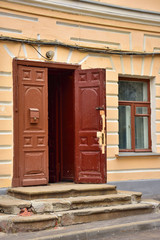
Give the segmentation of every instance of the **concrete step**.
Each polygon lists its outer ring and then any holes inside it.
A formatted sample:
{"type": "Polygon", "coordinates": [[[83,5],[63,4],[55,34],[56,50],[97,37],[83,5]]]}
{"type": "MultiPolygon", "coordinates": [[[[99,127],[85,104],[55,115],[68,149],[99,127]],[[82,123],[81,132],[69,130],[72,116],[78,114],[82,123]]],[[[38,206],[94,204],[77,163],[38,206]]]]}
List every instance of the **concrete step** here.
{"type": "Polygon", "coordinates": [[[113,219],[123,217],[134,215],[150,213],[154,211],[155,210],[155,206],[153,204],[149,203],[145,203],[141,202],[143,203],[130,204],[113,206],[107,207],[87,208],[88,209],[72,210],[68,211],[58,212],[59,222],[60,222],[62,226],[84,223],[96,221],[113,219]]]}
{"type": "Polygon", "coordinates": [[[1,195],[0,198],[0,212],[3,213],[9,214],[13,214],[15,215],[20,213],[23,208],[23,211],[26,207],[29,211],[36,213],[50,213],[54,212],[71,210],[76,209],[99,207],[113,206],[123,204],[121,205],[127,204],[131,204],[132,202],[132,195],[122,194],[108,194],[110,195],[90,196],[71,197],[69,198],[61,198],[57,199],[57,198],[29,200],[22,200],[12,197],[8,195],[1,195]]]}
{"type": "Polygon", "coordinates": [[[36,213],[54,212],[71,210],[89,208],[102,207],[111,206],[129,204],[132,202],[131,195],[123,194],[110,194],[110,195],[90,196],[71,197],[69,198],[53,199],[32,200],[31,202],[33,211],[36,213]]]}
{"type": "Polygon", "coordinates": [[[51,184],[47,186],[43,186],[25,187],[9,188],[8,193],[9,195],[17,198],[27,200],[53,198],[65,198],[69,197],[86,196],[93,196],[100,195],[113,194],[117,193],[116,188],[117,187],[113,185],[101,184],[83,184],[65,183],[59,184],[60,183],[56,184],[51,184]]]}
{"type": "Polygon", "coordinates": [[[57,212],[49,214],[34,214],[30,216],[10,215],[0,213],[0,232],[13,233],[20,232],[37,231],[47,229],[52,229],[57,226],[61,227],[66,226],[83,223],[114,219],[129,216],[154,212],[159,210],[159,203],[154,203],[154,201],[131,204],[121,205],[106,207],[89,208],[72,210],[60,212],[57,212]]]}
{"type": "Polygon", "coordinates": [[[49,215],[40,215],[38,214],[30,216],[24,216],[26,217],[20,216],[0,214],[0,231],[2,231],[6,233],[26,232],[33,231],[38,231],[52,228],[56,226],[58,218],[57,217],[55,214],[49,215]]]}

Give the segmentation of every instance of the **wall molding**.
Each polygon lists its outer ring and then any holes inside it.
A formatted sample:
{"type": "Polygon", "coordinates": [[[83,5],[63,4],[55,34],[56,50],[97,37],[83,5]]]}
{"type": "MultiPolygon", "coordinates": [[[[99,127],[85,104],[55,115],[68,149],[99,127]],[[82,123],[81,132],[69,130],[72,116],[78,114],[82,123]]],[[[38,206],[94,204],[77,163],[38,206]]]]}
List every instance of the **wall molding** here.
{"type": "Polygon", "coordinates": [[[47,9],[64,12],[66,13],[79,14],[89,16],[102,18],[127,22],[136,23],[155,26],[160,26],[160,12],[150,11],[145,10],[119,6],[117,5],[108,4],[95,1],[91,0],[24,0],[26,1],[20,0],[1,0],[1,1],[21,4],[24,5],[37,7],[47,9]]]}

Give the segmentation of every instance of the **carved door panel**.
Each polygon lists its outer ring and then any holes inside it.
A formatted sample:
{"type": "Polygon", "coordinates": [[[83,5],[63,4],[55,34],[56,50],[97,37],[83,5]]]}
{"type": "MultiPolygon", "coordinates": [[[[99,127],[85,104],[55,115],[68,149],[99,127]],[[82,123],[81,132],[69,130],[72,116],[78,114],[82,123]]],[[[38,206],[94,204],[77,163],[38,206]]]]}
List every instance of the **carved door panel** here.
{"type": "Polygon", "coordinates": [[[19,148],[19,169],[20,185],[22,186],[37,185],[48,184],[48,100],[47,77],[47,68],[39,68],[35,67],[19,66],[18,71],[18,110],[19,134],[18,138],[19,148]]]}
{"type": "Polygon", "coordinates": [[[100,114],[101,109],[105,114],[105,71],[102,69],[91,69],[89,70],[76,70],[75,75],[75,181],[78,183],[106,183],[106,158],[105,147],[103,151],[99,145],[99,140],[97,137],[97,132],[100,132],[104,126],[102,126],[102,117],[100,114]]]}

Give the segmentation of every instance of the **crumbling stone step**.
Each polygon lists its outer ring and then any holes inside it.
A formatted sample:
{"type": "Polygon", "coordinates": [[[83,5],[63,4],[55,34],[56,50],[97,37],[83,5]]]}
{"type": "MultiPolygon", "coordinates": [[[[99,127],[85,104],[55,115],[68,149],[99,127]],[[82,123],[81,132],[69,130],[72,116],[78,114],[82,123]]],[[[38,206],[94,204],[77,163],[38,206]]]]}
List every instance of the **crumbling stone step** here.
{"type": "Polygon", "coordinates": [[[22,209],[26,209],[32,212],[37,213],[50,213],[60,211],[64,211],[76,209],[95,207],[99,206],[100,207],[116,205],[125,204],[131,204],[132,200],[131,199],[131,195],[123,194],[108,194],[110,195],[90,196],[82,196],[78,197],[62,198],[59,199],[55,198],[46,199],[32,200],[22,200],[12,197],[8,195],[4,195],[0,196],[0,212],[3,213],[9,214],[13,214],[15,215],[20,213],[22,209]]]}
{"type": "Polygon", "coordinates": [[[116,205],[125,204],[131,204],[131,197],[130,195],[120,194],[109,194],[111,195],[91,196],[75,197],[56,199],[47,199],[33,200],[31,201],[32,205],[32,208],[35,213],[39,213],[52,212],[64,211],[76,209],[80,209],[98,207],[96,206],[101,207],[116,205]]]}
{"type": "Polygon", "coordinates": [[[149,213],[153,211],[154,211],[155,207],[153,204],[147,203],[138,203],[134,204],[122,205],[107,207],[90,208],[84,209],[67,211],[63,212],[58,212],[59,220],[62,226],[72,225],[75,224],[91,222],[96,221],[112,219],[117,218],[134,215],[141,214],[149,213]]]}
{"type": "Polygon", "coordinates": [[[8,195],[1,195],[0,198],[0,213],[11,214],[15,215],[20,213],[20,210],[26,208],[28,209],[31,208],[31,202],[29,201],[22,200],[14,198],[8,195]]]}
{"type": "Polygon", "coordinates": [[[115,194],[117,193],[115,185],[99,184],[53,184],[46,186],[26,187],[22,187],[12,188],[8,190],[8,194],[16,198],[28,200],[50,198],[65,198],[69,197],[86,196],[106,195],[107,194],[115,194]]]}
{"type": "Polygon", "coordinates": [[[142,193],[140,192],[127,191],[121,190],[117,190],[117,194],[126,194],[131,195],[132,201],[132,202],[136,201],[134,202],[140,202],[141,201],[142,193]]]}
{"type": "Polygon", "coordinates": [[[55,227],[57,224],[57,217],[55,214],[49,215],[42,215],[36,214],[36,215],[21,217],[23,216],[1,215],[0,216],[0,231],[2,231],[8,233],[24,232],[33,231],[38,231],[47,229],[55,227]]]}

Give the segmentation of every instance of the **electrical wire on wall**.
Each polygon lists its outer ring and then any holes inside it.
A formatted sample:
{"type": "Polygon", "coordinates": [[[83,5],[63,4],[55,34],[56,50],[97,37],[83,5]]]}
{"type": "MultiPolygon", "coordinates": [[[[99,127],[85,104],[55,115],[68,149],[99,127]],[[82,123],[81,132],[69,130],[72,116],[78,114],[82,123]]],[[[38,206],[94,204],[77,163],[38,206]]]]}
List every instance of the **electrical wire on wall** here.
{"type": "Polygon", "coordinates": [[[71,49],[80,51],[81,52],[86,52],[109,55],[121,55],[138,56],[153,56],[160,55],[160,52],[145,52],[135,51],[117,50],[108,48],[104,49],[99,49],[87,47],[82,47],[82,46],[66,44],[58,41],[37,40],[31,39],[27,39],[17,38],[5,36],[0,36],[0,40],[3,41],[8,41],[12,42],[23,43],[29,45],[35,49],[42,57],[48,60],[48,58],[47,58],[41,54],[35,46],[59,46],[71,49]]]}

